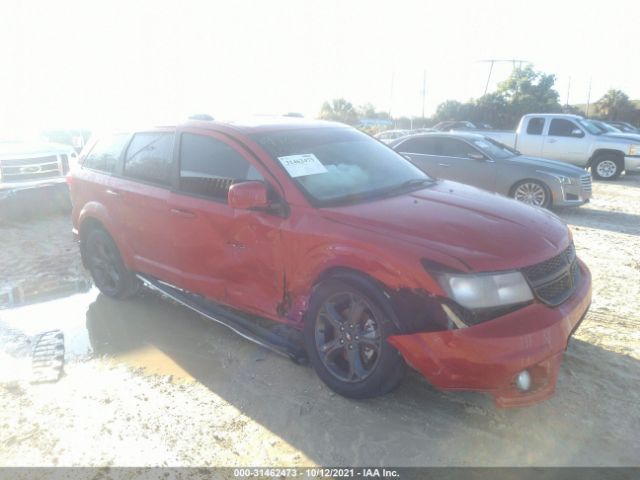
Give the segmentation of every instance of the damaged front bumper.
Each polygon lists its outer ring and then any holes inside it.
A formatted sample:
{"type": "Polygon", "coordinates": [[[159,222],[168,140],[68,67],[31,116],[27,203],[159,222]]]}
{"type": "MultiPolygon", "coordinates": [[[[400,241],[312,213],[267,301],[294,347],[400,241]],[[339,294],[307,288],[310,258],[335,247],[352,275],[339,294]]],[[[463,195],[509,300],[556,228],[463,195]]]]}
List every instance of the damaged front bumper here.
{"type": "Polygon", "coordinates": [[[591,300],[591,276],[586,266],[579,260],[581,273],[580,282],[572,296],[560,306],[550,307],[537,302],[516,311],[474,326],[460,329],[390,336],[387,341],[400,351],[407,362],[422,374],[436,387],[441,389],[482,391],[492,395],[497,405],[501,407],[512,407],[528,405],[541,401],[551,396],[554,392],[563,353],[571,336],[587,313],[591,300]],[[515,383],[516,374],[526,369],[531,374],[532,384],[527,392],[519,391],[515,383]]]}

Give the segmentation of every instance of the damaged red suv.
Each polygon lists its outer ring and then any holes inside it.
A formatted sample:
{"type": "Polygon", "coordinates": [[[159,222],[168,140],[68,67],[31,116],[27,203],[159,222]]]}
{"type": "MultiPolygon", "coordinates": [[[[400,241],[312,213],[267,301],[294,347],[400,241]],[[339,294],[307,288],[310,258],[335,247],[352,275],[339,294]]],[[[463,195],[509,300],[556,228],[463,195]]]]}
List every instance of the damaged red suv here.
{"type": "Polygon", "coordinates": [[[430,178],[389,147],[354,129],[338,124],[290,119],[257,122],[225,123],[202,121],[102,137],[88,145],[77,168],[69,176],[73,205],[74,232],[78,235],[83,261],[103,294],[122,299],[136,293],[141,283],[157,290],[254,341],[301,362],[308,361],[331,389],[347,397],[364,398],[389,392],[399,384],[408,365],[421,372],[436,388],[487,391],[500,406],[518,406],[540,401],[553,393],[566,343],[590,307],[591,280],[588,268],[577,258],[569,228],[552,213],[461,184],[430,178]]]}

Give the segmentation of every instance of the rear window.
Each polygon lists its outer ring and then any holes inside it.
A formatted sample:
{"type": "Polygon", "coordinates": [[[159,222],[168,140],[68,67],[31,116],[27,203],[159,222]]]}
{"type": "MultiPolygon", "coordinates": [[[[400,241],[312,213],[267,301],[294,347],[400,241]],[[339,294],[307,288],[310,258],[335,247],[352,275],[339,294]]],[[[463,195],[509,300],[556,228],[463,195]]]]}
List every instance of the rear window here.
{"type": "Polygon", "coordinates": [[[438,154],[438,138],[431,138],[418,137],[414,138],[411,138],[403,142],[396,150],[406,153],[412,153],[434,155],[438,154]]]}
{"type": "Polygon", "coordinates": [[[544,118],[531,118],[528,122],[526,133],[532,135],[542,135],[544,124],[544,118]]]}
{"type": "Polygon", "coordinates": [[[174,137],[174,133],[160,132],[154,132],[152,133],[139,133],[134,136],[128,148],[125,160],[124,173],[126,176],[148,182],[163,185],[169,185],[171,176],[171,171],[174,137]]]}
{"type": "Polygon", "coordinates": [[[129,134],[116,134],[100,138],[95,144],[84,160],[83,167],[110,174],[114,172],[118,161],[129,138],[129,134]]]}

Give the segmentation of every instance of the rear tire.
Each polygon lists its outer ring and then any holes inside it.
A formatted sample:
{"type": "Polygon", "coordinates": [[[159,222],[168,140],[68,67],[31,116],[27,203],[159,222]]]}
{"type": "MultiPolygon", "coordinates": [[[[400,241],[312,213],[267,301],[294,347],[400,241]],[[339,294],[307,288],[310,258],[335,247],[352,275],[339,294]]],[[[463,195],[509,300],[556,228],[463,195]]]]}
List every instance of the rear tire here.
{"type": "Polygon", "coordinates": [[[364,289],[342,280],[330,279],[319,285],[315,290],[305,317],[304,334],[304,341],[310,362],[320,378],[334,391],[346,397],[359,399],[379,396],[394,390],[402,381],[407,366],[398,351],[386,342],[387,337],[398,332],[396,327],[384,312],[389,310],[380,305],[376,297],[364,289]]]}
{"type": "Polygon", "coordinates": [[[597,156],[593,161],[591,167],[592,176],[599,180],[613,180],[620,176],[624,168],[623,163],[619,157],[610,153],[605,153],[597,156]]]}
{"type": "Polygon", "coordinates": [[[117,246],[111,236],[101,228],[94,228],[87,234],[84,247],[86,263],[96,285],[103,294],[116,299],[124,299],[134,295],[138,292],[140,283],[134,273],[128,270],[125,266],[117,246]]]}

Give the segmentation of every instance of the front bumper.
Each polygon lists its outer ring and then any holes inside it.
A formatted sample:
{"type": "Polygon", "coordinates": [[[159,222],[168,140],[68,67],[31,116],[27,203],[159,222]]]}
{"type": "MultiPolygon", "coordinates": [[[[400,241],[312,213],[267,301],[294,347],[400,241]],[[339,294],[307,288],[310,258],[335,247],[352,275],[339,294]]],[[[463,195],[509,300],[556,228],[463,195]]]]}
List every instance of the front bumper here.
{"type": "Polygon", "coordinates": [[[640,156],[626,156],[625,159],[625,170],[628,172],[640,172],[640,156]]]}
{"type": "Polygon", "coordinates": [[[553,205],[556,206],[568,207],[573,206],[579,206],[589,202],[592,197],[591,183],[589,182],[587,189],[583,184],[561,184],[557,189],[553,189],[552,192],[553,205]]]}
{"type": "Polygon", "coordinates": [[[514,312],[478,325],[462,329],[391,336],[387,341],[400,351],[406,361],[423,375],[436,387],[441,389],[482,391],[492,395],[497,405],[501,407],[511,407],[528,405],[541,401],[553,395],[563,354],[569,339],[587,313],[591,300],[591,276],[586,266],[579,260],[579,265],[582,273],[580,282],[572,296],[560,306],[553,308],[537,302],[514,312]],[[525,369],[532,375],[532,388],[525,393],[516,388],[514,381],[516,374],[525,369]]]}
{"type": "Polygon", "coordinates": [[[16,195],[20,192],[28,190],[39,189],[55,188],[66,183],[66,178],[62,176],[45,179],[28,181],[17,183],[0,183],[0,200],[6,199],[16,195]]]}

